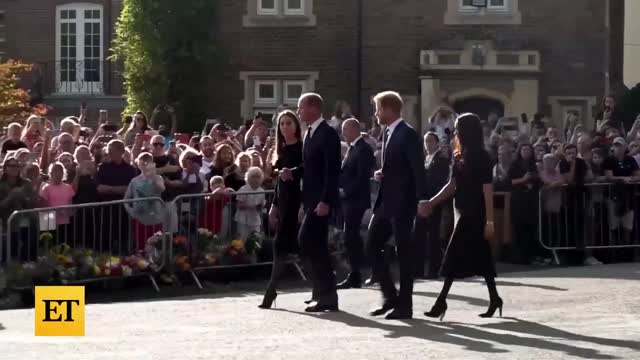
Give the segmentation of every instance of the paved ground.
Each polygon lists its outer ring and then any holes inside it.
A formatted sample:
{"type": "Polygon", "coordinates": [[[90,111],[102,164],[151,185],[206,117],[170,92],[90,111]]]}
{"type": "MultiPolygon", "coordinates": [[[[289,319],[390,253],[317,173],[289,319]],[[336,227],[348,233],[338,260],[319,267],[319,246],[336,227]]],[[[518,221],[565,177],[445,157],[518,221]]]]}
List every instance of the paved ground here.
{"type": "Polygon", "coordinates": [[[278,309],[269,311],[256,309],[261,297],[253,293],[237,293],[223,297],[209,295],[168,300],[88,305],[87,310],[87,336],[83,338],[37,338],[33,336],[33,310],[17,310],[0,312],[0,359],[214,359],[437,359],[562,359],[573,358],[596,359],[640,359],[640,263],[597,267],[564,268],[508,274],[500,278],[499,289],[505,301],[505,318],[481,319],[475,316],[487,307],[487,289],[478,281],[454,283],[449,303],[449,311],[444,322],[426,320],[422,314],[433,302],[442,283],[424,282],[416,284],[414,299],[415,319],[404,322],[373,319],[366,312],[378,302],[378,292],[371,289],[342,291],[340,295],[342,312],[317,315],[304,314],[302,301],[308,297],[308,292],[289,291],[278,298],[278,309]]]}

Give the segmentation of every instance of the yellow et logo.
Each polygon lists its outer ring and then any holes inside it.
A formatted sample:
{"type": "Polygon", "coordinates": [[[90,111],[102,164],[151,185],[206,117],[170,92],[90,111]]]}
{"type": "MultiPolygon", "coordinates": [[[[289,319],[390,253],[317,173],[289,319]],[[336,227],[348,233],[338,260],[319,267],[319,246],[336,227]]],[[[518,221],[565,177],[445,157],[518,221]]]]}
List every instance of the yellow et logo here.
{"type": "Polygon", "coordinates": [[[35,289],[35,336],[85,336],[85,288],[82,286],[37,286],[35,289]]]}

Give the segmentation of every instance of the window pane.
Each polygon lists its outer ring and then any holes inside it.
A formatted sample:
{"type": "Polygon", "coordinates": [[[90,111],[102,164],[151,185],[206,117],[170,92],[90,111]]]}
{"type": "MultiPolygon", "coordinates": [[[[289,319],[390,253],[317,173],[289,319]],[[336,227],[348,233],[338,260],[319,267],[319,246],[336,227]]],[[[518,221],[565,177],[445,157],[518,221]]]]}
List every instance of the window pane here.
{"type": "Polygon", "coordinates": [[[69,19],[76,19],[76,11],[74,10],[70,10],[68,11],[69,17],[69,19]]]}
{"type": "Polygon", "coordinates": [[[92,30],[94,34],[100,34],[100,23],[93,23],[93,28],[92,30]]]}
{"type": "Polygon", "coordinates": [[[69,50],[69,58],[71,58],[75,59],[77,57],[76,54],[76,47],[74,46],[75,47],[70,47],[69,50]]]}
{"type": "Polygon", "coordinates": [[[62,23],[61,26],[61,34],[66,34],[68,33],[69,25],[68,23],[62,23]]]}
{"type": "Polygon", "coordinates": [[[472,0],[462,0],[462,6],[472,6],[472,0]]]}
{"type": "Polygon", "coordinates": [[[61,19],[68,19],[69,15],[67,10],[61,10],[61,19]]]}
{"type": "Polygon", "coordinates": [[[275,89],[273,84],[260,84],[259,87],[259,98],[267,99],[271,99],[275,98],[275,89]]]}
{"type": "Polygon", "coordinates": [[[288,9],[301,9],[302,7],[302,0],[286,0],[289,2],[287,3],[288,9]]]}
{"type": "Polygon", "coordinates": [[[63,35],[61,37],[61,46],[64,47],[68,45],[68,37],[69,36],[63,35]]]}
{"type": "MultiPolygon", "coordinates": [[[[68,48],[64,46],[62,46],[61,49],[61,58],[67,58],[68,56],[68,48]]],[[[64,40],[64,37],[63,38],[64,40]]]]}
{"type": "Polygon", "coordinates": [[[98,35],[93,35],[92,38],[92,45],[97,46],[101,45],[100,44],[100,36],[98,35]]]}
{"type": "Polygon", "coordinates": [[[298,99],[302,94],[303,90],[303,86],[300,84],[288,84],[287,87],[287,98],[290,99],[298,99]]]}
{"type": "Polygon", "coordinates": [[[76,34],[76,24],[74,23],[70,23],[68,24],[69,26],[69,33],[74,34],[76,34]]]}
{"type": "Polygon", "coordinates": [[[90,34],[92,29],[92,24],[90,23],[86,23],[84,24],[85,34],[90,34]]]}
{"type": "Polygon", "coordinates": [[[276,8],[275,1],[276,0],[260,0],[262,10],[263,9],[274,9],[276,8]]]}
{"type": "Polygon", "coordinates": [[[90,10],[85,10],[84,13],[84,18],[87,19],[91,19],[92,17],[92,11],[90,10]]]}
{"type": "Polygon", "coordinates": [[[490,4],[493,6],[501,7],[505,5],[505,0],[490,0],[490,4]]]}
{"type": "Polygon", "coordinates": [[[76,37],[74,32],[73,36],[69,36],[69,45],[75,47],[76,45],[76,37]]]}

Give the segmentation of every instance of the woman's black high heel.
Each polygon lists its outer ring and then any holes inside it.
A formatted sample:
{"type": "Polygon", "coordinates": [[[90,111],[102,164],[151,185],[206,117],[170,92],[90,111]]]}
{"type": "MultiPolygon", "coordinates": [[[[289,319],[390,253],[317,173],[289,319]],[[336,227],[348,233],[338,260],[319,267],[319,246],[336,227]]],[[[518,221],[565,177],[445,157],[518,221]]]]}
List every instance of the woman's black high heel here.
{"type": "Polygon", "coordinates": [[[270,309],[272,306],[272,304],[276,306],[275,301],[277,297],[277,293],[275,291],[273,292],[267,292],[264,297],[263,300],[262,304],[261,304],[257,307],[264,309],[270,309]]]}
{"type": "Polygon", "coordinates": [[[479,317],[486,318],[492,318],[494,315],[496,310],[499,310],[499,314],[501,318],[502,316],[503,305],[503,301],[499,296],[497,299],[493,300],[490,301],[490,304],[488,309],[486,313],[480,314],[479,317]]]}
{"type": "Polygon", "coordinates": [[[425,316],[432,318],[440,318],[440,321],[442,321],[445,315],[448,308],[447,304],[445,300],[437,300],[430,311],[424,313],[425,316]]]}

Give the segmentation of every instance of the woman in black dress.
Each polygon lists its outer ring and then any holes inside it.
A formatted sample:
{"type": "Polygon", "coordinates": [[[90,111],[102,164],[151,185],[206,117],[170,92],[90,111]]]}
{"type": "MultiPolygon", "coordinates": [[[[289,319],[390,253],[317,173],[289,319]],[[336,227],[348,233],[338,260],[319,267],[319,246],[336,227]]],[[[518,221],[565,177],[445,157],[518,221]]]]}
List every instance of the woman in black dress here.
{"type": "Polygon", "coordinates": [[[490,243],[494,234],[492,167],[488,153],[484,149],[480,119],[477,115],[467,113],[458,117],[455,124],[456,131],[454,161],[451,180],[434,198],[430,199],[427,214],[431,213],[432,209],[454,196],[455,209],[459,216],[452,236],[446,251],[441,270],[441,274],[445,279],[443,288],[433,308],[424,314],[429,317],[443,318],[447,309],[446,297],[454,280],[476,276],[483,276],[489,289],[490,303],[488,311],[479,317],[492,317],[498,308],[502,314],[503,301],[498,294],[495,281],[496,273],[490,243]]]}
{"type": "MultiPolygon", "coordinates": [[[[300,177],[295,177],[290,181],[278,181],[276,187],[276,194],[269,215],[271,225],[277,229],[274,244],[274,257],[271,278],[262,303],[259,307],[266,309],[270,308],[277,295],[276,291],[278,282],[286,266],[287,256],[298,252],[298,215],[301,204],[301,195],[300,177]]],[[[278,114],[276,132],[276,143],[273,161],[274,171],[284,168],[294,168],[300,166],[303,161],[303,144],[301,140],[301,132],[300,121],[294,112],[286,110],[278,114]]]]}

